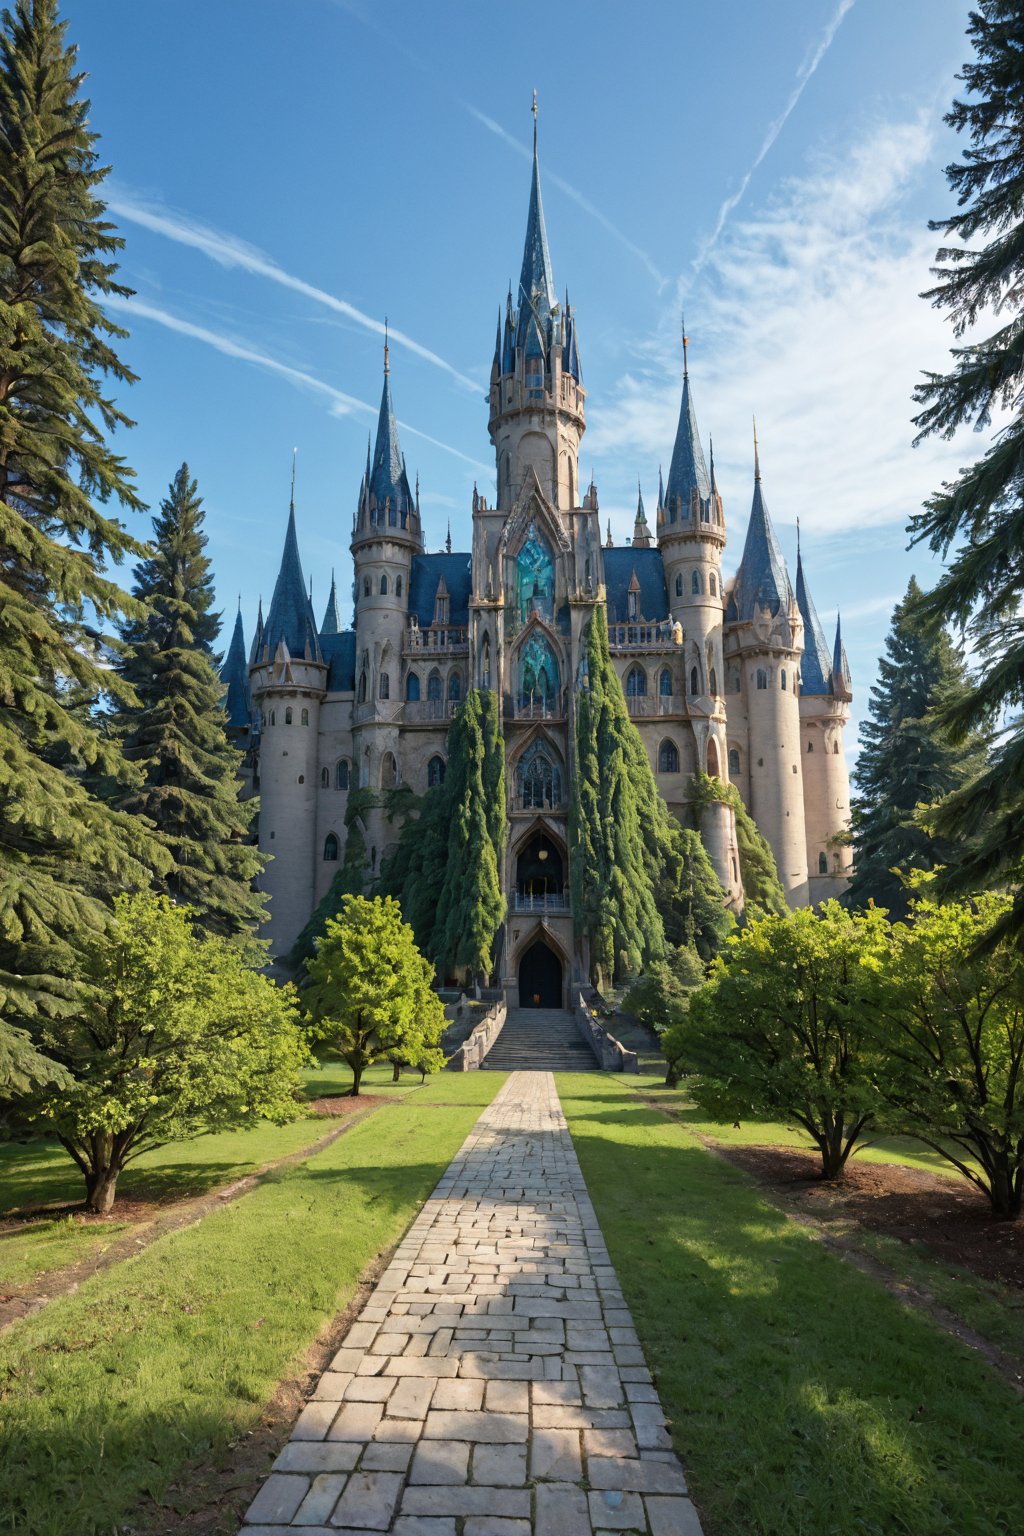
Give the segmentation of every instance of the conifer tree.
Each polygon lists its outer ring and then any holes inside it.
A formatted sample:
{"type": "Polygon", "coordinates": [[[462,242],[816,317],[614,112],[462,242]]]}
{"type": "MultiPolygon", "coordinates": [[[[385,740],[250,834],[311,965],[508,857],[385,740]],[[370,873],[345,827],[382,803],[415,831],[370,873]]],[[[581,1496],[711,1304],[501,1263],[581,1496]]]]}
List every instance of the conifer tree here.
{"type": "Polygon", "coordinates": [[[620,683],[610,660],[605,612],[597,606],[586,631],[586,678],[576,698],[576,767],[569,822],[573,911],[577,933],[586,937],[590,945],[592,978],[597,986],[637,975],[646,961],[661,958],[665,949],[664,927],[655,894],[666,860],[671,857],[671,832],[668,812],[658,792],[643,743],[630,719],[620,683]]]}
{"type": "Polygon", "coordinates": [[[204,513],[196,484],[185,463],[179,469],[154,521],[155,542],[151,554],[137,567],[134,595],[148,606],[145,618],[130,620],[121,630],[127,650],[118,670],[133,686],[141,707],[120,709],[114,726],[123,737],[126,758],[140,768],[144,782],[116,796],[121,808],[153,822],[173,858],[173,866],[157,882],[158,890],[194,908],[199,921],[213,932],[230,935],[256,924],[263,915],[263,899],[252,890],[252,881],[263,865],[258,851],[246,841],[256,802],[240,802],[237,781],[242,756],[229,742],[213,645],[220,630],[203,527],[204,513]]]}
{"type": "Polygon", "coordinates": [[[490,973],[493,942],[506,912],[501,877],[506,833],[504,754],[496,694],[489,690],[470,690],[448,733],[448,765],[444,789],[450,812],[447,863],[437,905],[444,921],[434,929],[432,954],[441,969],[465,970],[471,974],[490,973]]]}
{"type": "Polygon", "coordinates": [[[0,1011],[23,1022],[58,1016],[76,1006],[76,949],[108,921],[110,893],[149,883],[151,870],[165,867],[166,856],[141,822],[94,798],[85,782],[86,771],[117,779],[131,776],[117,742],[99,732],[91,705],[102,692],[130,703],[130,689],[104,666],[103,627],[125,611],[139,611],[106,573],[140,547],[105,504],[140,510],[131,470],[109,446],[108,435],[131,424],[112,396],[134,379],[113,348],[122,331],[102,312],[102,296],[130,292],[117,282],[115,256],[123,243],[106,220],[98,189],[106,173],[98,162],[73,48],[67,47],[55,0],[19,0],[3,17],[0,32],[0,551],[0,1011]]]}
{"type": "Polygon", "coordinates": [[[666,876],[659,887],[658,897],[668,943],[694,950],[705,963],[710,962],[721,949],[736,923],[725,903],[725,893],[699,834],[693,830],[680,828],[675,835],[678,856],[666,867],[666,876]]]}
{"type": "Polygon", "coordinates": [[[955,745],[936,712],[961,700],[970,684],[966,666],[945,630],[923,620],[920,610],[921,589],[912,577],[904,600],[895,609],[877,682],[871,692],[870,719],[861,726],[862,749],[854,772],[853,824],[855,843],[854,875],[846,896],[847,905],[864,906],[870,899],[896,917],[906,917],[912,893],[900,877],[913,869],[931,870],[958,862],[959,848],[947,839],[931,833],[916,814],[918,806],[931,805],[969,780],[983,766],[984,746],[974,734],[955,745]]]}
{"type": "Polygon", "coordinates": [[[939,710],[955,741],[966,743],[974,729],[999,731],[988,764],[974,779],[948,796],[931,819],[935,835],[972,841],[945,884],[970,891],[982,884],[1016,883],[1018,895],[1001,931],[1024,930],[1024,459],[1024,211],[1024,15],[1015,0],[978,0],[967,28],[975,53],[960,74],[966,99],[955,101],[945,120],[972,144],[945,173],[958,202],[958,212],[931,225],[957,242],[938,251],[937,285],[924,296],[949,313],[957,338],[981,318],[997,317],[989,335],[952,349],[953,366],[947,374],[927,374],[914,396],[923,409],[916,419],[920,439],[936,433],[949,439],[965,421],[983,431],[997,409],[1010,412],[1010,419],[983,455],[938,492],[911,522],[912,536],[945,556],[956,550],[944,575],[920,605],[923,614],[937,624],[954,623],[969,633],[980,665],[972,687],[939,710]]]}
{"type": "Polygon", "coordinates": [[[747,809],[735,785],[725,785],[716,777],[698,773],[693,779],[693,804],[700,818],[704,806],[711,801],[724,802],[732,807],[735,819],[740,878],[744,897],[744,922],[766,915],[784,916],[789,910],[772,849],[747,809]]]}

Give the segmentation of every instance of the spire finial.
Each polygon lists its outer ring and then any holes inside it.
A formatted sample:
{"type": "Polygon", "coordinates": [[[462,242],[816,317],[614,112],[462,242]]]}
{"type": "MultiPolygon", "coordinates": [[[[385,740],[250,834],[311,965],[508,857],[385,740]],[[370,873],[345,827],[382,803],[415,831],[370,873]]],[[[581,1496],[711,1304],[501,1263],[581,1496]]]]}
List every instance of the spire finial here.
{"type": "Polygon", "coordinates": [[[685,323],[685,315],[681,310],[681,321],[682,341],[684,361],[684,379],[688,377],[688,336],[685,323]]]}
{"type": "Polygon", "coordinates": [[[238,594],[238,610],[240,613],[241,607],[241,591],[238,594]]]}
{"type": "Polygon", "coordinates": [[[534,148],[535,154],[537,147],[537,116],[538,112],[537,101],[537,92],[535,87],[533,93],[532,112],[534,123],[533,131],[534,141],[534,148]]]}
{"type": "Polygon", "coordinates": [[[294,515],[297,451],[297,447],[293,447],[293,459],[291,479],[290,506],[290,512],[294,515]]]}
{"type": "Polygon", "coordinates": [[[452,553],[452,545],[450,523],[450,517],[447,523],[446,545],[445,546],[447,555],[452,553]]]}
{"type": "Polygon", "coordinates": [[[798,562],[800,559],[800,520],[798,515],[796,521],[797,548],[798,558],[798,562]]]}
{"type": "Polygon", "coordinates": [[[753,423],[754,457],[755,481],[760,481],[759,448],[756,424],[756,416],[753,416],[753,423]]]}
{"type": "Polygon", "coordinates": [[[384,373],[386,377],[389,373],[389,344],[388,319],[385,315],[384,324],[384,373]]]}

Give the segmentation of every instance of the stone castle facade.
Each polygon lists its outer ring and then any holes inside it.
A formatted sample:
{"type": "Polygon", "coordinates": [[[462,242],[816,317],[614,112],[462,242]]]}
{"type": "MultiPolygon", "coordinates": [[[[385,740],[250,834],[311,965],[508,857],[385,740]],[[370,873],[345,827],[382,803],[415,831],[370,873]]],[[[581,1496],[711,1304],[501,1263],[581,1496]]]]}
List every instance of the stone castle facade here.
{"type": "MultiPolygon", "coordinates": [[[[726,524],[722,500],[701,446],[685,352],[680,417],[667,483],[660,482],[653,534],[640,497],[632,539],[620,548],[602,540],[596,487],[579,485],[579,447],[585,428],[585,399],[575,312],[556,298],[543,214],[536,146],[518,302],[510,293],[499,323],[490,380],[488,428],[498,467],[495,505],[473,492],[471,552],[426,553],[417,491],[410,487],[393,407],[387,349],[376,441],[362,477],[352,531],[354,624],[342,630],[334,582],[322,623],[315,620],[300,561],[293,500],[273,598],[247,656],[239,617],[224,669],[229,717],[260,797],[259,844],[271,859],[264,875],[272,952],[283,957],[332,881],[344,852],[346,806],[357,786],[377,792],[360,818],[371,879],[398,836],[384,792],[406,784],[418,794],[444,778],[448,721],[469,688],[496,689],[504,721],[510,830],[504,876],[509,911],[499,942],[500,976],[510,1001],[562,1006],[588,971],[570,914],[567,821],[574,762],[574,713],[584,631],[597,604],[606,608],[612,657],[661,791],[671,810],[686,823],[691,777],[698,769],[735,785],[773,850],[788,900],[796,906],[841,893],[850,875],[848,776],[843,747],[852,683],[838,624],[833,647],[827,646],[799,557],[794,590],[765,502],[755,442],[753,506],[738,572],[723,577],[726,524]]],[[[742,905],[734,813],[722,802],[704,811],[703,835],[730,904],[742,905]]]]}

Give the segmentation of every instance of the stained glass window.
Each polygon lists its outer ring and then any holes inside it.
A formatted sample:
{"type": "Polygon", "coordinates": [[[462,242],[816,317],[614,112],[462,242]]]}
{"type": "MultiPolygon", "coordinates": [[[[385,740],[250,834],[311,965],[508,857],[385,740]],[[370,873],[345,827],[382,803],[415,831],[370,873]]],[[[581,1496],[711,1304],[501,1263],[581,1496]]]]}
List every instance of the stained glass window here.
{"type": "Polygon", "coordinates": [[[560,805],[562,798],[562,778],[560,766],[547,749],[539,743],[534,743],[523,755],[517,769],[521,806],[526,809],[535,808],[540,809],[560,805]]]}
{"type": "Polygon", "coordinates": [[[535,631],[527,641],[520,654],[520,706],[524,708],[538,703],[550,708],[554,704],[559,680],[558,664],[550,643],[542,633],[535,631]]]}
{"type": "Polygon", "coordinates": [[[517,558],[518,611],[520,619],[525,622],[534,612],[550,620],[553,618],[554,592],[554,561],[550,550],[531,520],[526,540],[517,558]]]}

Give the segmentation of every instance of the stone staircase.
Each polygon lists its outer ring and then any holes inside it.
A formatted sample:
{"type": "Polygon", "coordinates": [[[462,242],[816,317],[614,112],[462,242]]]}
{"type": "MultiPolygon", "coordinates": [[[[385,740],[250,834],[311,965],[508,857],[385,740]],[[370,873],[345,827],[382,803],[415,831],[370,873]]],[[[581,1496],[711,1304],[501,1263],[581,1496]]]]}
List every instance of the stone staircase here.
{"type": "Polygon", "coordinates": [[[574,1016],[569,1010],[529,1008],[510,1009],[505,1022],[482,1064],[482,1069],[508,1071],[516,1070],[589,1072],[598,1070],[598,1064],[593,1053],[579,1032],[574,1016]]]}

